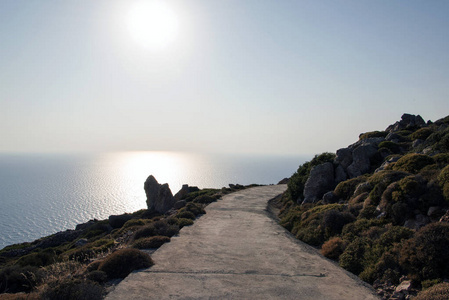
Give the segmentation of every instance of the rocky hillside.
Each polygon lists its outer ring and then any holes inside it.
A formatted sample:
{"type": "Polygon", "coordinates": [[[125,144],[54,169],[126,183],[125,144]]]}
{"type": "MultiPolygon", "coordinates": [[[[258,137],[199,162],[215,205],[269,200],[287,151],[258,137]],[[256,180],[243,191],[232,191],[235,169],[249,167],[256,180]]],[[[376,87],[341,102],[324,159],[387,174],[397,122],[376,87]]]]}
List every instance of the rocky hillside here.
{"type": "Polygon", "coordinates": [[[338,262],[341,266],[374,286],[384,299],[404,299],[425,289],[449,292],[446,281],[449,277],[449,116],[434,122],[426,122],[419,116],[404,114],[401,120],[381,131],[362,133],[357,142],[334,153],[324,153],[303,164],[290,179],[280,215],[282,225],[289,230],[299,239],[320,249],[323,255],[338,262]]]}

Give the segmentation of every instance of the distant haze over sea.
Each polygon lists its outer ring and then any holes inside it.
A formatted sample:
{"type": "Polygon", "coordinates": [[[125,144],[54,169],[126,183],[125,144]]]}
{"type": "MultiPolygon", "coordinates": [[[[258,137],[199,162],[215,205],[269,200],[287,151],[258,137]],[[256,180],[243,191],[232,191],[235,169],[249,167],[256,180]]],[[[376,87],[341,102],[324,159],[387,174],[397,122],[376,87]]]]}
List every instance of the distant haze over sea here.
{"type": "Polygon", "coordinates": [[[40,237],[68,229],[74,229],[75,225],[95,218],[105,220],[109,215],[135,211],[147,207],[143,184],[147,177],[152,174],[161,183],[168,183],[174,195],[184,183],[202,188],[220,188],[230,183],[249,184],[275,184],[280,180],[293,174],[300,164],[312,157],[307,156],[198,154],[177,152],[120,152],[90,155],[58,154],[0,154],[0,201],[2,208],[0,212],[0,249],[10,244],[32,241],[40,237]]]}

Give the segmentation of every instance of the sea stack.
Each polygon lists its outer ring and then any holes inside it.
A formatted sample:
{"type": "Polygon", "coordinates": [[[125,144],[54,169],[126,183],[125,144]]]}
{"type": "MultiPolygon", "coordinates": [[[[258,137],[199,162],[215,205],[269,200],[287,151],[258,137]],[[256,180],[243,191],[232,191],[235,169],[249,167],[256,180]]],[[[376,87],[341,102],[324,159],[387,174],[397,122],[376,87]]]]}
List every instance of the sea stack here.
{"type": "Polygon", "coordinates": [[[160,185],[152,174],[147,179],[144,184],[144,189],[146,194],[147,200],[146,199],[147,206],[149,210],[154,210],[159,213],[165,213],[172,208],[175,202],[175,199],[167,183],[160,185]]]}

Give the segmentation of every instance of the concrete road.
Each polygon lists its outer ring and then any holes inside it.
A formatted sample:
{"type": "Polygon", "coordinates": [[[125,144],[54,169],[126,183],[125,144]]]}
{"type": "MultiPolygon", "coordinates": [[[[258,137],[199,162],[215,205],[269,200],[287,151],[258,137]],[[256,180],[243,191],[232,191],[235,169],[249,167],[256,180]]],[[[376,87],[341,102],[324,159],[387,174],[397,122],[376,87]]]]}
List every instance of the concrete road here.
{"type": "Polygon", "coordinates": [[[194,225],[182,229],[179,236],[173,237],[170,243],[165,244],[152,255],[155,265],[148,269],[132,273],[118,285],[105,299],[111,300],[120,299],[298,299],[378,299],[373,289],[354,276],[318,254],[316,250],[298,241],[267,215],[267,202],[286,190],[286,185],[277,185],[252,188],[224,196],[221,200],[206,207],[207,213],[196,221],[194,225]]]}

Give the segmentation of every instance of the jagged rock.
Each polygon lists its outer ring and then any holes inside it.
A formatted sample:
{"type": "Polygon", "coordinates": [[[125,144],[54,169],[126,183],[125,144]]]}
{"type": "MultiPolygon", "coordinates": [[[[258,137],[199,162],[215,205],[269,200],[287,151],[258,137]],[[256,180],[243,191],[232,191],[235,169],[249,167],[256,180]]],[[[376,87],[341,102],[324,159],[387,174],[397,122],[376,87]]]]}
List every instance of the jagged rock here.
{"type": "Polygon", "coordinates": [[[311,171],[308,179],[305,184],[304,193],[304,199],[303,203],[313,203],[321,199],[324,194],[329,191],[333,189],[335,183],[334,180],[334,170],[332,162],[327,162],[314,167],[311,171]]]}
{"type": "Polygon", "coordinates": [[[180,200],[176,202],[175,203],[173,208],[175,209],[179,209],[187,205],[185,204],[188,203],[184,200],[180,200]]]}
{"type": "Polygon", "coordinates": [[[347,179],[347,175],[342,165],[338,165],[335,169],[335,183],[338,184],[338,183],[346,180],[347,179]]]}
{"type": "Polygon", "coordinates": [[[415,126],[421,127],[426,126],[426,122],[424,121],[420,115],[413,115],[405,113],[401,116],[401,120],[389,126],[386,130],[386,131],[391,132],[393,132],[406,129],[412,127],[417,127],[415,126]]]}
{"type": "Polygon", "coordinates": [[[190,191],[188,184],[184,184],[182,187],[174,196],[175,201],[177,201],[181,200],[187,196],[187,195],[190,191]]]}
{"type": "Polygon", "coordinates": [[[110,215],[108,219],[109,221],[109,225],[113,228],[121,228],[125,223],[131,219],[132,219],[132,215],[128,214],[124,214],[120,215],[110,215]]]}
{"type": "Polygon", "coordinates": [[[351,165],[347,169],[348,174],[350,178],[357,177],[369,171],[371,166],[370,162],[370,158],[378,151],[373,145],[362,145],[353,150],[353,161],[351,165]]]}
{"type": "Polygon", "coordinates": [[[400,157],[398,155],[397,157],[393,157],[383,163],[382,164],[380,167],[375,170],[375,173],[379,172],[386,169],[387,166],[398,161],[400,157]]]}
{"type": "Polygon", "coordinates": [[[336,151],[336,156],[334,162],[337,164],[341,165],[343,169],[347,169],[351,164],[353,160],[352,155],[352,150],[351,150],[348,148],[343,148],[336,151]]]}
{"type": "Polygon", "coordinates": [[[404,138],[397,134],[393,132],[390,132],[386,137],[385,139],[388,141],[395,142],[393,143],[398,143],[404,140],[404,138]]]}
{"type": "Polygon", "coordinates": [[[329,191],[323,195],[323,199],[322,199],[324,204],[329,204],[336,203],[339,199],[334,193],[333,191],[329,191]]]}
{"type": "Polygon", "coordinates": [[[158,183],[154,176],[150,175],[145,182],[144,187],[145,192],[147,197],[147,205],[149,210],[153,209],[160,213],[165,213],[173,207],[175,200],[169,187],[167,183],[162,185],[158,183]]]}

